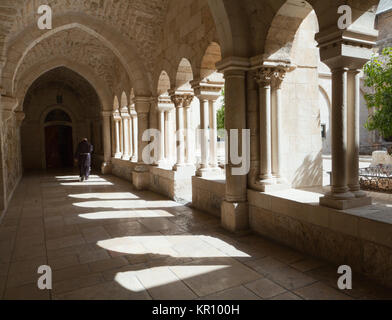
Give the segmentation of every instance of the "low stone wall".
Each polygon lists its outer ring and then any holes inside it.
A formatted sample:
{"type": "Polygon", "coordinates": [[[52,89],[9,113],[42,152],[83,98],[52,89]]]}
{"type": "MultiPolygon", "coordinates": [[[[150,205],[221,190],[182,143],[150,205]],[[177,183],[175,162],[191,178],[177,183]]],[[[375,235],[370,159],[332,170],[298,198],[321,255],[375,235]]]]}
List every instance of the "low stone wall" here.
{"type": "Polygon", "coordinates": [[[386,286],[392,287],[392,218],[370,207],[341,211],[319,206],[317,203],[303,203],[257,192],[248,189],[250,229],[262,235],[306,253],[340,265],[345,264],[351,266],[353,270],[368,276],[386,286]]]}
{"type": "Polygon", "coordinates": [[[224,198],[225,192],[225,180],[217,180],[202,178],[194,176],[192,179],[192,207],[193,207],[211,214],[218,217],[221,217],[221,205],[224,198]]]}
{"type": "Polygon", "coordinates": [[[112,158],[112,174],[116,176],[124,179],[128,181],[132,182],[132,171],[133,171],[136,164],[129,161],[127,161],[119,159],[112,158]]]}
{"type": "MultiPolygon", "coordinates": [[[[146,189],[147,189],[165,196],[179,203],[187,203],[191,202],[192,196],[192,176],[194,175],[194,171],[184,172],[179,172],[154,166],[150,166],[146,174],[149,176],[147,180],[146,189]]],[[[137,165],[138,164],[132,162],[113,158],[112,161],[112,174],[133,183],[133,173],[137,165]]]]}
{"type": "Polygon", "coordinates": [[[150,170],[150,190],[163,195],[177,202],[182,203],[187,203],[191,201],[192,197],[192,185],[191,181],[193,173],[182,173],[171,170],[159,168],[160,167],[152,167],[150,170]]]}

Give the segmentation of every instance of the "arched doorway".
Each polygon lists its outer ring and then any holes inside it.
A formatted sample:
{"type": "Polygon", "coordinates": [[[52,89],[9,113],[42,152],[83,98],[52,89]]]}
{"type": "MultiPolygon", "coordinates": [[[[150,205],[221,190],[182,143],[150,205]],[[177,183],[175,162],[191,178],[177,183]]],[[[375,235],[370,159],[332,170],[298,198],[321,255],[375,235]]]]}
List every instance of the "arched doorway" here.
{"type": "Polygon", "coordinates": [[[68,114],[64,111],[59,109],[55,109],[48,114],[45,120],[45,151],[46,167],[47,169],[73,167],[73,144],[72,121],[68,114]]]}

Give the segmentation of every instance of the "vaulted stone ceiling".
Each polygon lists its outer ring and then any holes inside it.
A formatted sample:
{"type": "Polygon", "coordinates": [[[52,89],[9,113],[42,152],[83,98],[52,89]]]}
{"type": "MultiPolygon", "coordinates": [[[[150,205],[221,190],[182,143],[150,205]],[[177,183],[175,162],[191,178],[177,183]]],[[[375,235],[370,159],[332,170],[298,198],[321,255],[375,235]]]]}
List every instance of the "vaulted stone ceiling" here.
{"type": "Polygon", "coordinates": [[[42,41],[31,50],[24,59],[18,71],[18,77],[22,77],[31,67],[37,64],[44,63],[54,57],[61,57],[76,61],[90,67],[99,78],[105,81],[111,92],[116,92],[116,85],[121,84],[124,86],[129,86],[129,79],[121,65],[121,63],[111,50],[106,47],[96,38],[79,29],[71,29],[59,33],[42,41]]]}
{"type": "Polygon", "coordinates": [[[49,88],[56,88],[60,90],[63,88],[72,91],[76,97],[80,100],[85,107],[84,113],[88,117],[98,117],[102,107],[96,91],[86,80],[77,73],[65,67],[58,67],[47,72],[34,81],[34,82],[29,89],[24,100],[24,111],[28,112],[29,103],[32,95],[39,90],[49,88]]]}
{"type": "Polygon", "coordinates": [[[58,16],[67,13],[83,14],[97,19],[108,25],[116,28],[120,34],[124,35],[130,39],[134,44],[138,56],[143,57],[147,69],[151,70],[153,65],[156,52],[157,44],[159,41],[163,23],[169,0],[63,0],[0,0],[0,52],[3,52],[5,43],[12,38],[18,35],[25,27],[37,23],[38,16],[37,11],[38,5],[47,4],[52,8],[54,20],[58,16]]]}

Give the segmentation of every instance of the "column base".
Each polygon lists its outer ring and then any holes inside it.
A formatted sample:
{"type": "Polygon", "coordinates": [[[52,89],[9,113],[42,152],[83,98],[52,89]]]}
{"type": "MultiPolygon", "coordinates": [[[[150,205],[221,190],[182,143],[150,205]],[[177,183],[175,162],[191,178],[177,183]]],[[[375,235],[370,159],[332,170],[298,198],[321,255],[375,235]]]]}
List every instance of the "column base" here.
{"type": "Polygon", "coordinates": [[[372,198],[366,195],[361,197],[352,197],[347,199],[339,198],[333,195],[324,195],[326,196],[320,198],[320,205],[323,206],[332,208],[340,210],[344,210],[352,208],[362,207],[367,206],[372,204],[372,198]]]}
{"type": "Polygon", "coordinates": [[[138,191],[147,190],[149,189],[150,179],[150,175],[149,168],[143,165],[137,165],[132,173],[132,181],[134,186],[138,191]]]}
{"type": "Polygon", "coordinates": [[[185,174],[189,174],[194,175],[195,173],[195,169],[194,165],[182,164],[175,164],[173,167],[173,171],[180,172],[178,173],[185,174]]]}
{"type": "Polygon", "coordinates": [[[101,166],[101,173],[104,175],[111,174],[112,170],[112,164],[109,162],[103,162],[101,166]]]}
{"type": "Polygon", "coordinates": [[[357,189],[351,190],[349,191],[357,198],[361,198],[366,197],[368,196],[366,192],[361,190],[360,190],[359,186],[357,189]]]}
{"type": "Polygon", "coordinates": [[[219,167],[217,168],[206,168],[198,169],[196,173],[196,176],[200,177],[205,178],[211,177],[218,176],[222,175],[222,171],[219,167]]]}
{"type": "Polygon", "coordinates": [[[265,179],[257,181],[256,182],[259,188],[258,189],[262,192],[272,192],[277,191],[290,189],[291,187],[287,181],[285,179],[281,178],[268,178],[270,179],[265,179]]]}
{"type": "Polygon", "coordinates": [[[241,202],[235,203],[233,202],[223,201],[221,207],[221,224],[223,228],[232,232],[237,233],[246,233],[249,228],[249,219],[248,202],[241,202]]]}
{"type": "Polygon", "coordinates": [[[130,159],[130,155],[123,155],[121,159],[127,161],[131,160],[130,159]]]}
{"type": "Polygon", "coordinates": [[[122,153],[116,153],[114,156],[114,158],[119,159],[123,158],[122,157],[122,153]]]}

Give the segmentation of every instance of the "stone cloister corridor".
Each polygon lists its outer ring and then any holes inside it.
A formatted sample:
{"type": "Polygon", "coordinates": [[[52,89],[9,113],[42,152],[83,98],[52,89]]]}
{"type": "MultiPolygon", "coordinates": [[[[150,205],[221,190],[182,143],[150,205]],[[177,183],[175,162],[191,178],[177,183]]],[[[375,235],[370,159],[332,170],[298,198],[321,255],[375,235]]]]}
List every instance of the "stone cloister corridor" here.
{"type": "Polygon", "coordinates": [[[233,300],[250,299],[392,299],[391,291],[355,274],[355,289],[342,293],[336,286],[337,273],[334,266],[252,234],[234,237],[222,228],[218,219],[201,212],[179,204],[148,191],[138,192],[126,182],[116,177],[94,175],[88,182],[80,183],[76,175],[66,171],[27,173],[17,189],[0,229],[0,291],[4,299],[164,299],[229,299],[233,300]],[[53,291],[42,291],[37,288],[37,265],[51,265],[53,269],[53,291]]]}

